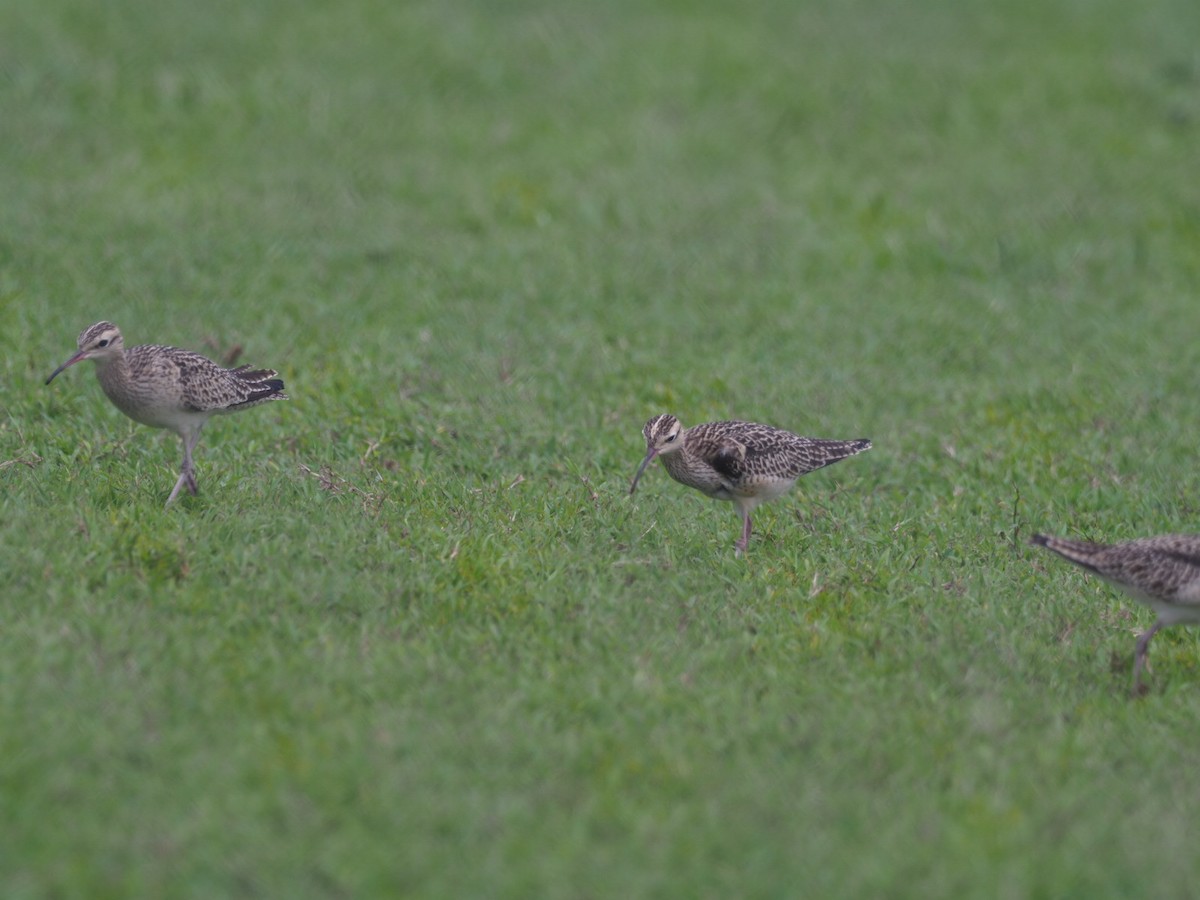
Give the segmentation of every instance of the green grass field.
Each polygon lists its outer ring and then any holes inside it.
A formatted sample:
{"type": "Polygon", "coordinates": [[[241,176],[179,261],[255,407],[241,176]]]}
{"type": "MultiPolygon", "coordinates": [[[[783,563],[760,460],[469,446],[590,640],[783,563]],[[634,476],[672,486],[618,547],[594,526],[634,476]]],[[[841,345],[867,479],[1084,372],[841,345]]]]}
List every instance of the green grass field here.
{"type": "Polygon", "coordinates": [[[1024,541],[1036,530],[1107,540],[1200,528],[1196,374],[1200,361],[1200,6],[1193,1],[633,2],[235,2],[14,0],[0,10],[0,577],[0,897],[23,898],[710,897],[1185,897],[1195,892],[1200,776],[1188,761],[1200,735],[1200,634],[1173,628],[1153,641],[1147,697],[1128,696],[1134,639],[1153,614],[1024,541]],[[178,439],[129,422],[105,400],[87,363],[43,385],[87,324],[114,320],[131,343],[168,343],[280,369],[292,399],[210,423],[197,453],[200,494],[162,509],[181,461],[178,439]],[[743,417],[822,437],[872,437],[874,450],[803,479],[793,496],[760,509],[748,557],[734,558],[735,513],[671,481],[657,463],[630,499],[644,420],[662,411],[694,423],[743,417]]]}

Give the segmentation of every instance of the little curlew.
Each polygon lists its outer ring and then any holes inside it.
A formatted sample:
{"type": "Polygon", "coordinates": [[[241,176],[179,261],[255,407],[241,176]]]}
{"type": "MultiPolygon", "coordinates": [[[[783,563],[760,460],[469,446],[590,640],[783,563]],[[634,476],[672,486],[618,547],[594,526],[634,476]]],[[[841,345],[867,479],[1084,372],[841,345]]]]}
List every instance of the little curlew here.
{"type": "Polygon", "coordinates": [[[1158,614],[1155,623],[1137,638],[1133,675],[1133,693],[1141,694],[1141,673],[1146,663],[1150,640],[1160,629],[1177,624],[1200,623],[1200,535],[1170,535],[1144,538],[1116,544],[1106,544],[1072,540],[1039,534],[1031,538],[1030,543],[1047,549],[1122,589],[1135,600],[1153,609],[1158,614]]]}
{"type": "Polygon", "coordinates": [[[181,473],[166,503],[170,505],[184,486],[194,495],[197,490],[192,455],[203,427],[209,416],[234,412],[272,400],[285,399],[284,386],[274,370],[242,366],[229,370],[194,352],[168,346],[144,345],[125,349],[120,329],[104,320],[85,329],[78,338],[78,351],[48,376],[47,385],[62,371],[85,359],[95,360],[97,377],[105,394],[120,411],[140,423],[173,431],[181,438],[184,453],[181,473]]]}
{"type": "Polygon", "coordinates": [[[743,522],[742,534],[734,546],[739,554],[747,549],[752,527],[751,513],[758,504],[778,498],[792,487],[800,476],[864,451],[872,446],[868,439],[828,440],[803,437],[771,426],[737,421],[724,421],[704,424],[685,429],[675,416],[664,414],[651,418],[642,429],[647,445],[646,454],[631,484],[630,493],[634,493],[640,478],[652,460],[659,456],[671,478],[714,499],[733,501],[743,522]]]}

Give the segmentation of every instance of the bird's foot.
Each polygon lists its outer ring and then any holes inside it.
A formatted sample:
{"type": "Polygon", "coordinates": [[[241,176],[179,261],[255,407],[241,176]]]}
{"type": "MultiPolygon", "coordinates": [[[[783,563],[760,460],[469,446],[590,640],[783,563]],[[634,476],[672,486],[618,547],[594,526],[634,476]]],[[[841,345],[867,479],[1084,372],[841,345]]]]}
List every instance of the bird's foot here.
{"type": "Polygon", "coordinates": [[[181,473],[167,501],[166,506],[170,506],[179,494],[182,488],[186,487],[187,491],[192,495],[199,493],[193,469],[184,469],[181,473]]]}
{"type": "Polygon", "coordinates": [[[1146,656],[1138,656],[1135,660],[1133,683],[1130,696],[1135,699],[1146,696],[1150,692],[1150,688],[1142,680],[1142,673],[1148,668],[1146,656]]]}
{"type": "Polygon", "coordinates": [[[187,482],[186,474],[181,474],[170,494],[165,506],[169,507],[174,501],[178,495],[181,488],[184,487],[187,482]]]}

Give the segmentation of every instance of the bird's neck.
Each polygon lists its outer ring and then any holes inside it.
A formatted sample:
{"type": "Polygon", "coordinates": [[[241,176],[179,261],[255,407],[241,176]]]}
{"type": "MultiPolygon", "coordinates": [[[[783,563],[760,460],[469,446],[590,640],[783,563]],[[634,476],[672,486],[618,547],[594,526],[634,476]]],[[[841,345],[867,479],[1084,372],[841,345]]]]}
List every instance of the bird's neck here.
{"type": "Polygon", "coordinates": [[[677,476],[681,473],[689,471],[694,467],[688,454],[686,446],[677,449],[669,453],[659,454],[663,465],[672,476],[677,476]]]}
{"type": "Polygon", "coordinates": [[[130,372],[128,363],[123,352],[95,360],[97,377],[107,395],[112,396],[126,393],[130,383],[130,372]]]}

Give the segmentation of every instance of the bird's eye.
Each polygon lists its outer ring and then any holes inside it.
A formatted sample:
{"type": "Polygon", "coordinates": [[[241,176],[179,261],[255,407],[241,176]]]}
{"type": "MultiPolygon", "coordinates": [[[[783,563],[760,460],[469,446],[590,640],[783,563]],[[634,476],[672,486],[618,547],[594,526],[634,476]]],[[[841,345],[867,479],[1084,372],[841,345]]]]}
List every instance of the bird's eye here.
{"type": "Polygon", "coordinates": [[[107,339],[102,339],[104,340],[99,341],[97,347],[103,348],[107,346],[111,342],[107,339]]]}
{"type": "Polygon", "coordinates": [[[666,443],[670,443],[674,441],[677,437],[677,433],[670,433],[666,438],[666,443]]]}

